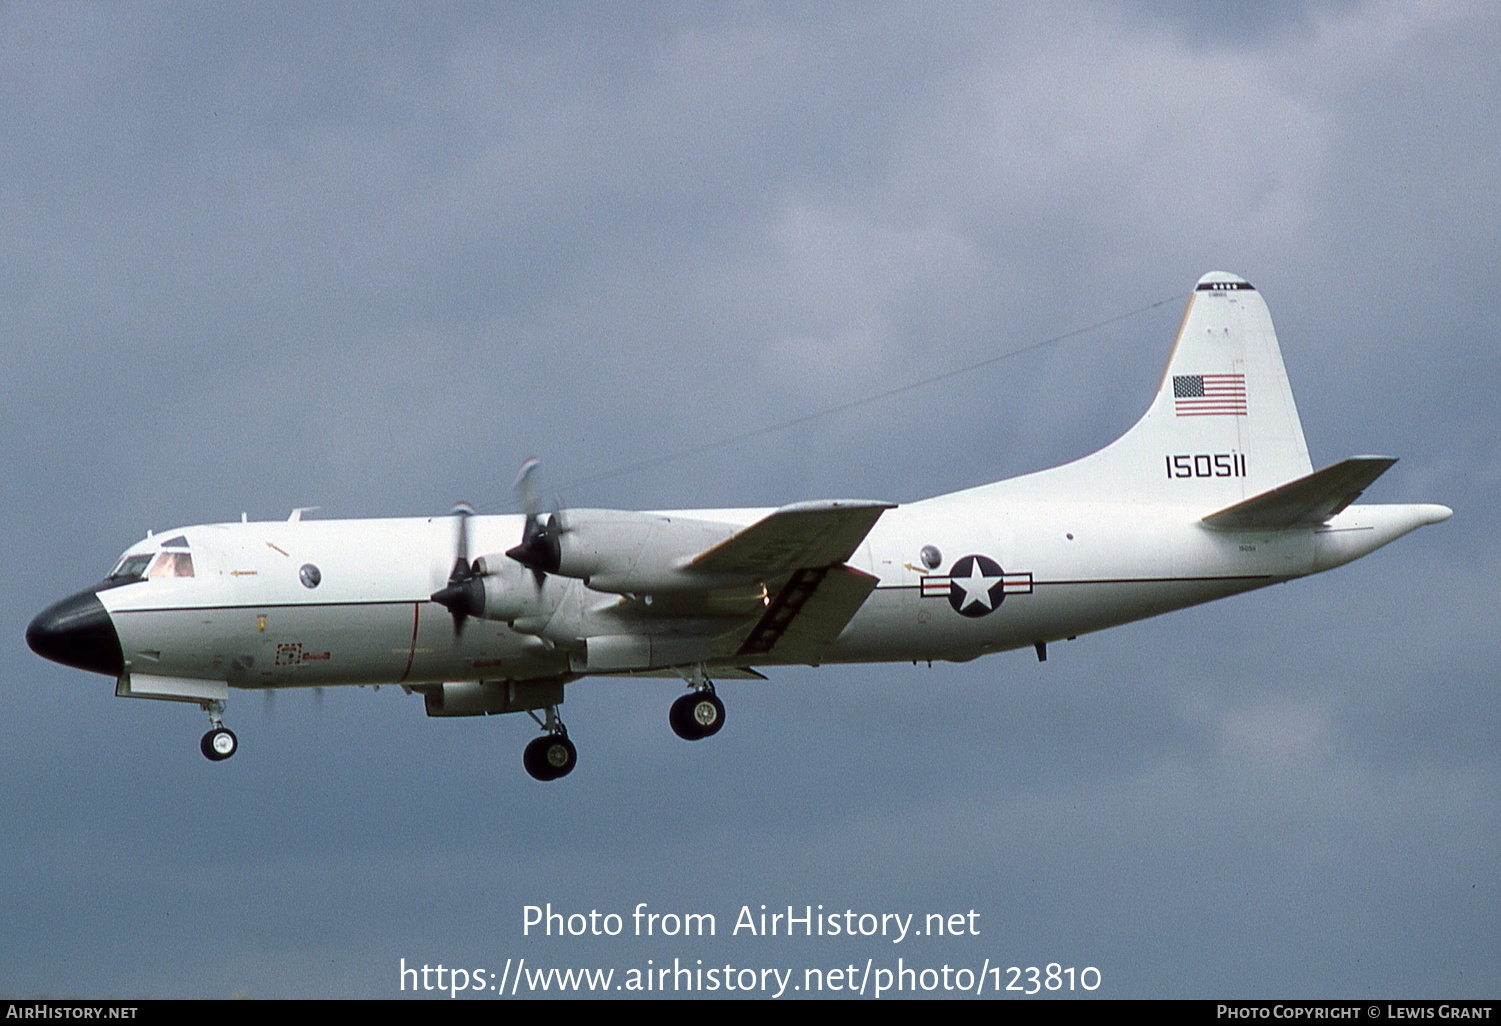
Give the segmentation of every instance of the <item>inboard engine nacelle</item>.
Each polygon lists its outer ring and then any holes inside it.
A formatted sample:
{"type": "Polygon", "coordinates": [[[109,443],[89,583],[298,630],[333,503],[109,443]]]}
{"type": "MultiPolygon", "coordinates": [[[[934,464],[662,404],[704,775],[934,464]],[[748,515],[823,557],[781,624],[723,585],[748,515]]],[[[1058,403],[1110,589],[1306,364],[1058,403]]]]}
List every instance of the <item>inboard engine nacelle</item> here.
{"type": "MultiPolygon", "coordinates": [[[[678,591],[694,591],[747,584],[754,575],[709,573],[688,568],[689,560],[730,537],[738,530],[734,525],[671,515],[587,508],[542,516],[522,544],[504,555],[538,573],[553,573],[580,580],[595,590],[625,595],[642,595],[678,591]]],[[[498,565],[499,557],[486,556],[481,574],[505,578],[498,565]]],[[[509,608],[498,594],[496,609],[509,608]]],[[[487,603],[492,591],[486,586],[487,603]]]]}

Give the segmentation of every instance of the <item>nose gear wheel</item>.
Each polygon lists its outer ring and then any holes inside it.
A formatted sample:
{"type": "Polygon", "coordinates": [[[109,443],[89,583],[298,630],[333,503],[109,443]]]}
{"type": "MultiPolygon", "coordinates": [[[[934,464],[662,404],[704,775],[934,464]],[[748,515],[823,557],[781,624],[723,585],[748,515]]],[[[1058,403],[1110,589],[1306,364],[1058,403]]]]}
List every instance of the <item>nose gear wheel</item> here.
{"type": "Polygon", "coordinates": [[[238,745],[236,735],[227,728],[217,727],[207,732],[201,739],[200,748],[203,755],[211,761],[221,761],[229,758],[237,751],[238,745]]]}
{"type": "Polygon", "coordinates": [[[213,727],[201,738],[200,749],[203,755],[211,761],[222,761],[231,757],[238,749],[237,737],[232,731],[224,727],[222,721],[224,706],[223,701],[209,701],[203,703],[203,707],[208,714],[213,727]]]}

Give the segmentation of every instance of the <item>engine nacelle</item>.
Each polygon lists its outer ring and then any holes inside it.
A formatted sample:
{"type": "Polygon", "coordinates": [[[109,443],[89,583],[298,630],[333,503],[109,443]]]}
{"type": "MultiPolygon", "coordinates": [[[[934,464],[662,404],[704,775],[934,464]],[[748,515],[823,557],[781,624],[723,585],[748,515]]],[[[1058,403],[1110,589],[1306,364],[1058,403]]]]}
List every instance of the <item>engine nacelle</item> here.
{"type": "Polygon", "coordinates": [[[480,576],[475,582],[483,591],[483,600],[475,614],[485,619],[510,623],[522,618],[535,618],[547,615],[557,600],[557,595],[545,586],[545,581],[539,582],[535,573],[503,554],[486,555],[475,561],[474,569],[480,576]]]}
{"type": "Polygon", "coordinates": [[[581,580],[595,590],[623,594],[644,594],[734,586],[747,582],[697,574],[683,568],[690,559],[737,533],[738,527],[728,524],[667,515],[609,510],[571,510],[564,514],[557,535],[558,560],[551,572],[581,580]]]}

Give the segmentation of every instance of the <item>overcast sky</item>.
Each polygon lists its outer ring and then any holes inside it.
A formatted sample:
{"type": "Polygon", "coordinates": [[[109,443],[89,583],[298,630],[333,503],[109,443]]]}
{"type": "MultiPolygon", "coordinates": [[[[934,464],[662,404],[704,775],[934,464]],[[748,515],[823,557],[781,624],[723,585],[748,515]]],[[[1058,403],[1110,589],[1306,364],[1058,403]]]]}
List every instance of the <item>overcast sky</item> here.
{"type": "Polygon", "coordinates": [[[1501,13],[1481,1],[1210,4],[1100,1],[1034,4],[7,4],[0,7],[0,436],[6,441],[0,500],[15,587],[0,624],[0,993],[15,996],[397,996],[399,964],[643,967],[679,959],[746,967],[1095,965],[1106,996],[1496,997],[1501,987],[1501,741],[1496,645],[1501,439],[1496,281],[1501,251],[1501,13]],[[114,699],[110,680],[46,663],[24,648],[24,626],[43,606],[96,580],[147,530],[322,506],[317,516],[433,515],[461,498],[500,512],[521,458],[542,456],[547,489],[589,507],[751,506],[843,495],[907,501],[1077,458],[1125,430],[1151,399],[1189,288],[1210,269],[1245,274],[1271,304],[1316,466],[1361,452],[1402,457],[1366,499],[1445,502],[1456,516],[1334,573],[1055,646],[1046,665],[1019,651],[963,665],[779,669],[767,683],[725,683],[726,730],[690,746],[667,729],[668,682],[573,684],[564,710],[581,762],[566,781],[541,786],[521,770],[527,719],[433,720],[397,688],[233,697],[227,716],[243,750],[217,766],[197,753],[206,718],[190,706],[114,699]],[[874,912],[978,912],[980,936],[937,942],[730,937],[741,905],[874,912]],[[714,940],[523,938],[524,905],[715,913],[714,940]],[[1126,313],[1108,326],[882,402],[680,460],[616,471],[973,364],[1126,313]]]}

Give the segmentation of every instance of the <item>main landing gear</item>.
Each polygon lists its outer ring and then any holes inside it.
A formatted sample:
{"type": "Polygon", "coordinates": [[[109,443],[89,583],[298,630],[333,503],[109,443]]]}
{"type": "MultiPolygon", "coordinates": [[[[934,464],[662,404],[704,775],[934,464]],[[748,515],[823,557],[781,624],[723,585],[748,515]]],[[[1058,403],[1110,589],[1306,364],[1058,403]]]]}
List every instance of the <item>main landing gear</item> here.
{"type": "Polygon", "coordinates": [[[546,733],[527,744],[523,754],[523,763],[528,773],[539,781],[551,781],[567,775],[575,768],[577,761],[577,749],[568,737],[566,728],[559,717],[556,706],[547,706],[545,721],[530,713],[546,733]]]}
{"type": "Polygon", "coordinates": [[[203,756],[212,761],[222,761],[234,755],[238,747],[236,735],[222,725],[222,718],[224,703],[220,701],[204,702],[204,707],[209,715],[213,727],[201,738],[200,747],[203,756]]]}
{"type": "Polygon", "coordinates": [[[683,740],[699,740],[716,734],[723,726],[726,708],[716,694],[713,686],[700,665],[690,674],[685,674],[685,678],[694,690],[674,701],[669,712],[669,722],[674,732],[683,740]]]}

